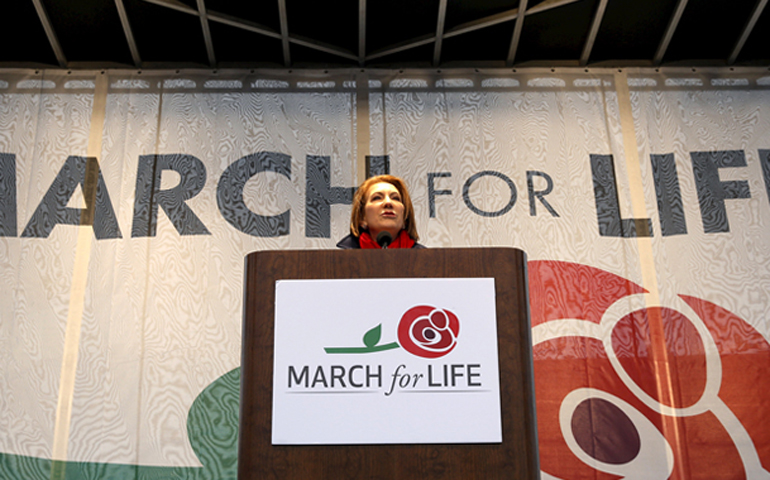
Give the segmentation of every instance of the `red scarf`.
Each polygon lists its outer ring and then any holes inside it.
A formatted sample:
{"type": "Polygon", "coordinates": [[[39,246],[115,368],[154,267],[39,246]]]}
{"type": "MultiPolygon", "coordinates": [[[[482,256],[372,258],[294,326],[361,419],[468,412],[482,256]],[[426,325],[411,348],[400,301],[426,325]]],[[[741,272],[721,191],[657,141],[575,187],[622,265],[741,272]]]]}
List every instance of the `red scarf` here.
{"type": "MultiPolygon", "coordinates": [[[[408,234],[406,231],[402,229],[399,234],[387,248],[412,248],[415,242],[408,234]]],[[[368,231],[363,231],[359,237],[360,249],[380,249],[381,247],[373,240],[368,231]]]]}

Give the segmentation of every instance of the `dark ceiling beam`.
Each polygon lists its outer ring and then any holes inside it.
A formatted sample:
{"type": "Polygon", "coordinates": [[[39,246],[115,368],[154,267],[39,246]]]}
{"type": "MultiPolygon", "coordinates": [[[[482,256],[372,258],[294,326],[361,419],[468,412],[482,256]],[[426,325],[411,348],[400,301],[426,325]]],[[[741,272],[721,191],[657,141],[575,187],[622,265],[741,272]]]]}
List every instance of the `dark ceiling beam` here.
{"type": "Polygon", "coordinates": [[[526,13],[528,15],[539,13],[555,8],[578,2],[584,0],[546,0],[527,10],[526,13]]]}
{"type": "Polygon", "coordinates": [[[366,0],[359,0],[358,33],[358,64],[363,67],[365,63],[366,51],[366,0]]]}
{"type": "Polygon", "coordinates": [[[59,67],[66,68],[67,64],[67,61],[54,29],[50,21],[49,17],[41,0],[32,0],[51,47],[56,57],[59,67]]]}
{"type": "Polygon", "coordinates": [[[432,62],[433,66],[438,66],[440,61],[442,47],[442,43],[445,24],[447,5],[447,0],[440,0],[439,5],[436,32],[435,38],[433,58],[432,62]]]}
{"type": "Polygon", "coordinates": [[[518,10],[523,13],[517,15],[508,54],[506,60],[506,65],[510,67],[513,65],[518,48],[523,27],[523,23],[527,10],[527,0],[520,0],[518,10]]]}
{"type": "Polygon", "coordinates": [[[342,49],[338,47],[305,37],[297,35],[291,35],[288,39],[290,43],[303,46],[351,60],[358,61],[359,57],[354,53],[348,50],[342,49]]]}
{"type": "Polygon", "coordinates": [[[679,1],[672,16],[669,20],[669,22],[663,37],[653,58],[653,65],[660,65],[678,25],[687,4],[689,0],[679,0],[679,1]]]}
{"type": "Polygon", "coordinates": [[[204,0],[197,0],[198,14],[200,20],[209,63],[212,68],[216,67],[216,61],[207,14],[204,0]]]}
{"type": "MultiPolygon", "coordinates": [[[[265,26],[213,11],[207,11],[208,20],[225,24],[270,37],[282,40],[285,66],[291,65],[289,45],[293,43],[356,61],[362,66],[367,61],[421,46],[436,42],[439,36],[430,34],[404,41],[366,55],[366,0],[359,0],[359,32],[358,55],[338,47],[288,33],[288,26],[285,0],[278,0],[281,33],[265,26]]],[[[462,24],[443,32],[442,40],[517,19],[519,15],[519,9],[517,8],[462,24]]],[[[198,11],[177,0],[145,0],[143,1],[192,15],[198,15],[198,11]]],[[[582,0],[546,0],[526,11],[528,15],[538,13],[580,1],[582,0]]],[[[440,28],[437,20],[437,33],[440,28]]],[[[446,6],[444,6],[444,18],[445,19],[446,6]]],[[[438,52],[439,58],[441,51],[440,46],[438,52]]],[[[434,58],[437,53],[434,48],[434,58]]]]}
{"type": "MultiPolygon", "coordinates": [[[[289,34],[287,40],[284,51],[284,59],[286,66],[290,65],[290,60],[288,48],[291,43],[304,46],[318,51],[322,51],[328,53],[348,59],[358,61],[359,57],[347,50],[338,47],[301,36],[289,34]]],[[[209,11],[208,16],[210,21],[226,24],[238,28],[284,41],[284,37],[281,33],[260,24],[241,19],[217,12],[209,11]]]]}
{"type": "Polygon", "coordinates": [[[588,62],[592,50],[601,24],[605,13],[608,0],[600,0],[600,2],[595,13],[589,33],[583,48],[579,62],[579,66],[585,66],[588,62]]]}
{"type": "Polygon", "coordinates": [[[728,56],[727,65],[733,65],[755,26],[757,22],[768,2],[768,0],[759,0],[756,5],[752,14],[741,34],[729,57],[728,56]]]}
{"type": "MultiPolygon", "coordinates": [[[[263,25],[214,11],[208,10],[207,15],[208,20],[211,21],[224,24],[277,39],[282,39],[281,34],[270,28],[263,25]]],[[[146,2],[191,15],[198,16],[198,11],[177,0],[143,0],[146,2]]]]}
{"type": "Polygon", "coordinates": [[[208,21],[220,23],[235,27],[241,29],[273,38],[278,39],[282,38],[281,34],[273,29],[260,24],[221,13],[216,12],[209,10],[208,13],[208,21]]]}
{"type": "MultiPolygon", "coordinates": [[[[518,18],[519,9],[513,9],[470,22],[464,23],[444,32],[443,39],[449,38],[513,20],[518,18]]],[[[372,53],[366,57],[367,61],[421,46],[434,42],[437,38],[433,35],[426,35],[415,38],[401,42],[372,53]]],[[[577,2],[582,0],[547,0],[528,10],[527,15],[542,12],[558,7],[577,2]]]]}
{"type": "Polygon", "coordinates": [[[146,2],[181,12],[193,15],[198,15],[198,11],[177,0],[143,0],[146,2]]]}
{"type": "MultiPolygon", "coordinates": [[[[295,35],[288,35],[288,22],[282,22],[282,27],[287,33],[286,37],[282,32],[277,32],[270,28],[257,23],[241,19],[225,14],[208,10],[207,15],[209,21],[225,24],[230,26],[277,39],[282,40],[284,53],[284,61],[287,66],[290,66],[289,45],[292,43],[352,60],[359,61],[358,57],[350,51],[331,45],[311,39],[295,35]]],[[[144,0],[147,2],[193,15],[198,15],[197,10],[190,8],[176,0],[144,0]]]]}
{"type": "Polygon", "coordinates": [[[291,65],[291,61],[289,39],[288,21],[287,17],[286,0],[278,0],[279,15],[280,31],[281,35],[284,64],[287,68],[291,65]]]}
{"type": "MultiPolygon", "coordinates": [[[[448,30],[444,34],[444,39],[496,25],[502,23],[514,20],[518,17],[519,9],[516,8],[478,19],[458,25],[448,30]]],[[[529,15],[546,11],[551,9],[579,1],[581,0],[547,0],[528,10],[525,14],[529,15]]]]}
{"type": "Polygon", "coordinates": [[[444,38],[448,38],[482,29],[502,23],[514,20],[518,17],[518,8],[509,10],[493,15],[458,25],[448,30],[444,34],[444,38]]]}
{"type": "Polygon", "coordinates": [[[385,56],[432,43],[435,41],[435,36],[431,34],[408,40],[374,52],[366,57],[367,61],[385,56]]]}
{"type": "Polygon", "coordinates": [[[115,0],[115,2],[124,32],[130,51],[134,65],[138,68],[141,66],[141,58],[138,49],[123,1],[124,0],[115,0]]]}

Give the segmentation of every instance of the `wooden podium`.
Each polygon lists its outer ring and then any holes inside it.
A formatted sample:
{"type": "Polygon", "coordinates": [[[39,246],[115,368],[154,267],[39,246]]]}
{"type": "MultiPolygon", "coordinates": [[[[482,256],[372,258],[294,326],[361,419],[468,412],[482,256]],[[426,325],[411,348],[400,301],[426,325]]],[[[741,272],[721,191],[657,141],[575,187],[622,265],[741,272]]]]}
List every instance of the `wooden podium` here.
{"type": "Polygon", "coordinates": [[[239,453],[239,479],[412,479],[539,479],[533,376],[525,253],[508,247],[455,249],[267,251],[252,253],[246,256],[239,453]],[[275,281],[286,279],[415,278],[466,278],[477,277],[495,278],[503,442],[499,444],[341,445],[279,446],[271,443],[275,281]]]}

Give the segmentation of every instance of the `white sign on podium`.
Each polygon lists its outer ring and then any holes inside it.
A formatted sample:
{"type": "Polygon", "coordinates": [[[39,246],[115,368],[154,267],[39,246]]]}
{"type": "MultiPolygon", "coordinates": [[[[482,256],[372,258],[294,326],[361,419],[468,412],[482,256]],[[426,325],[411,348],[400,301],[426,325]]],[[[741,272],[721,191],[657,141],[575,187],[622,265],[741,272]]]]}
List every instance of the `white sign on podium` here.
{"type": "Polygon", "coordinates": [[[307,444],[397,444],[498,443],[502,440],[494,280],[490,278],[410,279],[285,280],[276,282],[272,441],[276,445],[307,444]]]}

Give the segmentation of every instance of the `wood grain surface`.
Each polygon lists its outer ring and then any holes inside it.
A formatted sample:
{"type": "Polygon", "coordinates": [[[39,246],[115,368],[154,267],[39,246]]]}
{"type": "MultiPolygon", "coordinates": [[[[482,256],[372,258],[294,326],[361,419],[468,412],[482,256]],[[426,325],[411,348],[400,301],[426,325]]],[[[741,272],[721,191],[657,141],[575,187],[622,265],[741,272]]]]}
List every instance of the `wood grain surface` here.
{"type": "Polygon", "coordinates": [[[321,251],[254,252],[247,257],[246,272],[245,312],[243,340],[241,418],[239,456],[239,479],[342,478],[397,479],[539,478],[534,409],[532,366],[525,263],[523,251],[509,248],[485,249],[465,249],[321,251]],[[491,277],[495,278],[503,437],[502,444],[444,445],[380,445],[276,446],[271,444],[271,423],[275,282],[283,279],[400,278],[435,277],[448,278],[491,277]]]}

